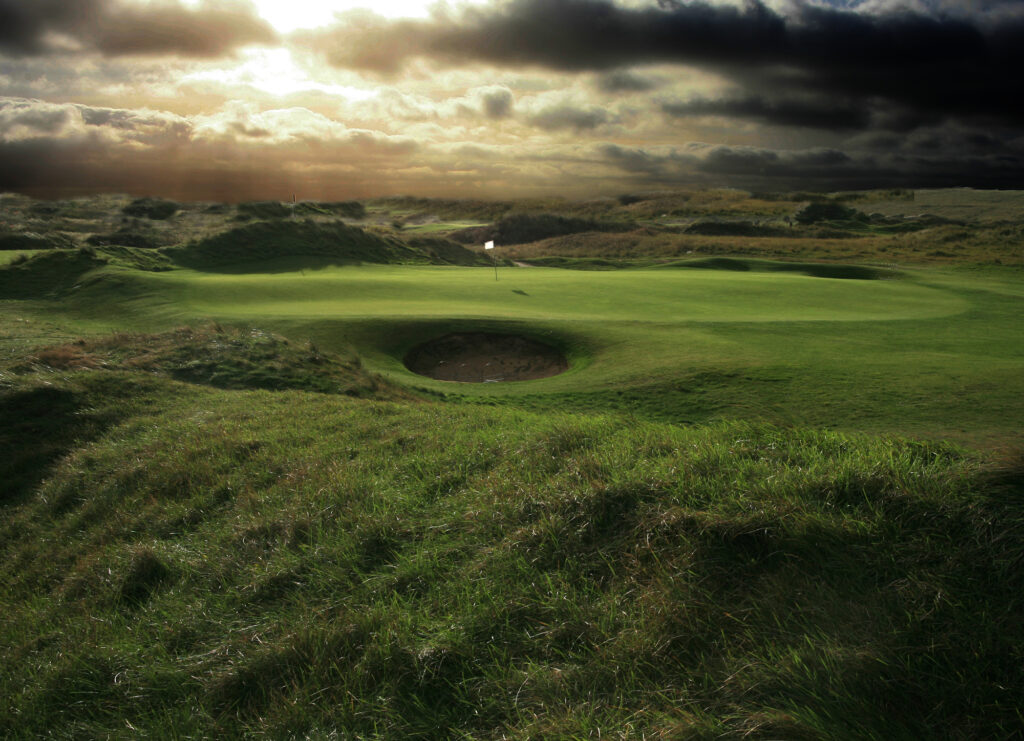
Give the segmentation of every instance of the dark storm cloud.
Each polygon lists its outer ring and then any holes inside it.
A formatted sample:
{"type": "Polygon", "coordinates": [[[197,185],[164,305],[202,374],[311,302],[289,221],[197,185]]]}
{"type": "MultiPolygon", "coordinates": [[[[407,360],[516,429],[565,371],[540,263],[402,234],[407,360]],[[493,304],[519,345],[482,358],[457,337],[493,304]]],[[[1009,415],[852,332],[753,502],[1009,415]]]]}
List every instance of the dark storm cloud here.
{"type": "Polygon", "coordinates": [[[674,150],[668,153],[657,153],[649,152],[641,148],[624,147],[608,143],[600,148],[600,156],[614,166],[626,172],[640,174],[648,176],[662,176],[669,172],[684,173],[697,163],[697,157],[691,154],[684,153],[674,150]]]}
{"type": "Polygon", "coordinates": [[[394,73],[412,58],[423,57],[445,65],[484,62],[508,66],[535,65],[563,71],[608,70],[645,64],[672,63],[710,67],[752,89],[786,90],[860,98],[880,98],[909,106],[954,114],[1024,120],[1024,76],[1017,74],[1024,62],[1024,14],[1001,12],[1003,6],[957,14],[913,10],[882,4],[877,12],[813,4],[805,0],[794,0],[788,13],[776,12],[759,0],[748,0],[740,7],[697,0],[690,2],[663,1],[656,7],[621,7],[608,0],[514,0],[496,8],[467,10],[458,16],[439,15],[428,21],[389,21],[373,16],[352,16],[332,30],[307,34],[301,38],[320,48],[334,65],[394,73]]]}
{"type": "Polygon", "coordinates": [[[12,55],[36,55],[51,52],[66,53],[76,47],[110,56],[129,55],[173,55],[202,58],[219,57],[247,44],[274,42],[277,36],[267,23],[255,15],[252,6],[228,0],[208,0],[196,8],[187,8],[175,0],[139,5],[117,0],[0,0],[0,50],[12,55]],[[58,34],[64,37],[63,42],[55,39],[58,34]]]}
{"type": "Polygon", "coordinates": [[[837,131],[867,129],[871,123],[870,111],[863,105],[847,103],[836,104],[826,100],[771,100],[759,95],[712,100],[704,98],[698,98],[683,102],[664,102],[661,107],[663,112],[672,117],[717,116],[753,120],[774,125],[816,128],[837,131]]]}
{"type": "Polygon", "coordinates": [[[598,159],[623,172],[638,176],[638,182],[673,184],[724,184],[755,189],[772,188],[805,188],[825,190],[842,190],[880,187],[949,187],[1010,188],[1020,184],[1020,174],[1024,169],[1024,148],[1012,148],[976,137],[975,133],[940,129],[910,140],[890,134],[868,134],[858,143],[859,149],[846,151],[833,148],[798,150],[778,150],[760,147],[692,145],[686,150],[656,151],[607,145],[599,148],[598,159]],[[934,150],[928,146],[928,138],[942,143],[934,150]],[[958,149],[957,144],[973,140],[972,145],[958,149]]]}

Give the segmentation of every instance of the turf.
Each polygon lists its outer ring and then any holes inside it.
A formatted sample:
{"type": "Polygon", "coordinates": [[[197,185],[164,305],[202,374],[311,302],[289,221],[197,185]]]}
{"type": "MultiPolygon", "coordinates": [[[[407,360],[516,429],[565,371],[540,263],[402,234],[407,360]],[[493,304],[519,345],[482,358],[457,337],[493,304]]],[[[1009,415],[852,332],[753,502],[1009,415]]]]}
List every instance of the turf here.
{"type": "Polygon", "coordinates": [[[94,371],[77,375],[69,404],[106,418],[107,432],[60,460],[34,496],[10,514],[3,527],[3,594],[18,610],[5,614],[3,657],[2,693],[0,729],[6,737],[144,734],[183,736],[324,736],[334,732],[372,738],[647,736],[833,738],[1005,737],[1017,726],[1019,561],[1022,551],[1018,468],[987,467],[957,448],[732,423],[692,429],[620,418],[357,401],[300,392],[230,392],[94,371]],[[130,393],[133,408],[109,404],[113,392],[130,393]]]}
{"type": "MultiPolygon", "coordinates": [[[[736,417],[820,426],[850,431],[891,432],[943,437],[987,447],[1018,438],[1024,379],[1024,344],[1017,316],[1017,271],[915,271],[900,280],[845,280],[769,271],[639,269],[605,273],[534,268],[500,268],[497,282],[492,270],[447,267],[367,265],[291,272],[234,274],[182,271],[132,274],[129,289],[168,314],[160,320],[178,323],[208,317],[224,322],[266,327],[297,338],[310,338],[326,349],[355,348],[370,368],[406,385],[477,401],[524,404],[530,407],[628,411],[664,421],[695,422],[736,417]],[[573,366],[567,374],[542,381],[485,388],[447,384],[411,375],[400,363],[411,346],[427,337],[468,329],[516,331],[552,341],[568,352],[573,366]]],[[[93,314],[102,313],[109,287],[102,280],[73,297],[93,314]]]]}
{"type": "MultiPolygon", "coordinates": [[[[561,254],[544,242],[517,248],[548,267],[453,265],[488,260],[426,230],[418,236],[336,220],[360,204],[312,204],[308,220],[277,218],[274,204],[252,204],[250,225],[224,224],[237,209],[179,204],[177,213],[148,225],[168,250],[115,245],[37,253],[0,270],[0,732],[3,738],[759,738],[828,739],[1013,738],[1021,733],[1024,458],[1019,420],[1024,418],[1024,273],[994,261],[1012,254],[1017,226],[994,225],[975,239],[970,227],[948,226],[873,242],[877,248],[901,244],[957,255],[897,265],[813,260],[815,238],[697,236],[715,250],[690,256],[669,245],[656,254],[586,254],[587,238],[561,254]],[[401,365],[409,347],[450,332],[513,332],[556,346],[571,362],[567,373],[540,381],[456,385],[416,376],[401,365]],[[787,261],[765,259],[785,247],[787,261]]],[[[595,220],[634,218],[782,218],[813,198],[725,191],[575,204],[566,217],[595,220]]],[[[510,212],[555,213],[558,203],[496,204],[391,199],[367,203],[365,219],[499,219],[510,212]]],[[[81,221],[81,234],[115,233],[128,197],[46,204],[5,196],[20,219],[52,218],[65,231],[81,221]]],[[[911,203],[914,193],[831,195],[867,214],[875,203],[911,203]]]]}

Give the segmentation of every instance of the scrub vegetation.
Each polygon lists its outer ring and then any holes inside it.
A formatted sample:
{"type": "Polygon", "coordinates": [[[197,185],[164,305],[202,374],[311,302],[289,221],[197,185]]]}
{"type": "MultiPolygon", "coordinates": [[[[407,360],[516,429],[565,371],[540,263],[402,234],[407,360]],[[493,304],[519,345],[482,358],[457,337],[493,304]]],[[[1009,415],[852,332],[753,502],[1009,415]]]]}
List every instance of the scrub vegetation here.
{"type": "Polygon", "coordinates": [[[633,195],[593,202],[465,202],[391,198],[358,204],[232,205],[175,203],[117,196],[49,203],[3,196],[3,229],[67,245],[10,250],[0,261],[0,736],[6,738],[756,738],[831,739],[1012,738],[1022,731],[1024,548],[1024,349],[1021,220],[990,194],[897,191],[821,195],[708,192],[633,195]],[[551,346],[569,361],[566,373],[511,383],[452,383],[419,376],[402,365],[412,347],[456,333],[513,334],[551,346]],[[498,259],[448,238],[469,226],[580,224],[617,225],[498,248],[498,259]],[[156,247],[88,239],[121,231],[150,234],[156,247]],[[843,244],[870,254],[832,254],[843,244]]]}

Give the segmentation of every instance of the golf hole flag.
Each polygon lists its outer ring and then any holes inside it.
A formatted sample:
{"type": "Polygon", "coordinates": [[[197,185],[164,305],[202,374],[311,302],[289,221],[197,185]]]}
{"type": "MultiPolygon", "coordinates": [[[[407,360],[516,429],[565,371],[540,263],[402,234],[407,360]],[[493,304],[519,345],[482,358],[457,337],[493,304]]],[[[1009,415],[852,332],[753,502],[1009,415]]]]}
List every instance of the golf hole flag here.
{"type": "Polygon", "coordinates": [[[494,242],[492,241],[487,241],[484,246],[486,250],[494,249],[494,242]]]}

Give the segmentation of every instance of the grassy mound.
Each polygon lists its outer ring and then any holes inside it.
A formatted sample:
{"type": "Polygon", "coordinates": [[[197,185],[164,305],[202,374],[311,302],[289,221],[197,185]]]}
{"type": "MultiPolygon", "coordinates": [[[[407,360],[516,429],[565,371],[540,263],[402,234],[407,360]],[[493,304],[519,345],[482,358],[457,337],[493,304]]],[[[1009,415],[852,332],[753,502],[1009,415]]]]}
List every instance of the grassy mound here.
{"type": "Polygon", "coordinates": [[[0,233],[0,250],[30,250],[67,249],[77,246],[73,239],[63,234],[40,234],[32,232],[24,232],[20,233],[0,233]]]}
{"type": "Polygon", "coordinates": [[[256,219],[278,219],[290,217],[292,214],[290,206],[284,204],[278,201],[261,201],[257,202],[251,202],[239,203],[236,208],[237,212],[237,218],[241,220],[256,219]]]}
{"type": "Polygon", "coordinates": [[[240,227],[182,247],[165,250],[166,254],[183,266],[203,270],[227,269],[272,260],[288,260],[301,264],[403,263],[420,264],[478,264],[481,258],[462,247],[442,240],[418,240],[415,245],[338,222],[288,221],[262,222],[240,227]]]}
{"type": "Polygon", "coordinates": [[[42,252],[12,262],[0,267],[0,298],[13,299],[36,299],[61,297],[78,288],[86,274],[98,268],[112,266],[149,271],[163,271],[173,269],[173,264],[163,255],[151,250],[120,246],[90,247],[80,249],[42,252]]]}
{"type": "Polygon", "coordinates": [[[1021,462],[992,467],[947,446],[740,424],[687,429],[602,416],[535,415],[496,409],[368,402],[300,392],[227,392],[199,387],[186,394],[153,378],[133,388],[134,411],[62,459],[29,498],[8,506],[0,531],[0,587],[5,608],[0,647],[0,736],[116,736],[128,723],[135,733],[159,736],[578,738],[602,736],[832,738],[1006,738],[1019,728],[1022,636],[1019,617],[1024,541],[1021,462]]]}
{"type": "Polygon", "coordinates": [[[411,248],[426,255],[430,263],[437,264],[472,266],[491,265],[490,259],[478,252],[474,252],[451,240],[439,237],[426,237],[412,236],[405,239],[405,243],[411,248]]]}
{"type": "Polygon", "coordinates": [[[183,381],[228,389],[294,389],[369,398],[408,398],[408,396],[364,369],[358,357],[343,358],[335,354],[322,352],[312,344],[296,345],[285,338],[255,329],[244,330],[227,328],[215,324],[204,328],[183,327],[167,333],[144,335],[121,334],[41,349],[31,356],[21,370],[33,367],[55,370],[99,369],[125,371],[143,371],[183,381]]]}
{"type": "Polygon", "coordinates": [[[13,262],[0,268],[0,298],[11,299],[32,299],[60,296],[73,289],[85,274],[99,267],[106,265],[107,261],[92,248],[83,248],[76,250],[51,251],[34,254],[26,259],[13,262]]]}

